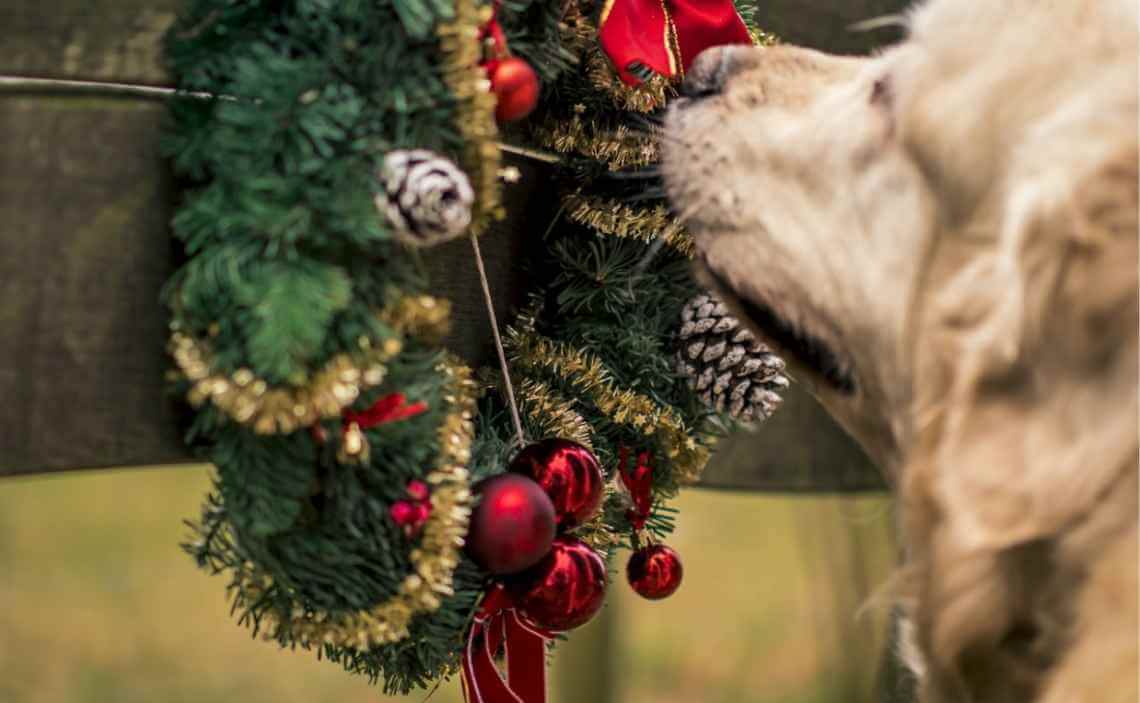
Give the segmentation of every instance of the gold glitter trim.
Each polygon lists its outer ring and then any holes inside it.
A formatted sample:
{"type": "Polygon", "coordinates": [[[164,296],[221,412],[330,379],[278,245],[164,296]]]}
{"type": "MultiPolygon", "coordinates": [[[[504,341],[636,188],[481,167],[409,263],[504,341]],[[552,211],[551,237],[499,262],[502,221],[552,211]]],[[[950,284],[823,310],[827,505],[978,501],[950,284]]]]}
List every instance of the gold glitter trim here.
{"type": "Polygon", "coordinates": [[[560,119],[551,119],[533,129],[534,135],[539,142],[548,148],[559,153],[575,153],[606,163],[610,170],[619,170],[634,166],[644,166],[657,162],[659,157],[658,145],[651,136],[623,125],[611,129],[589,126],[576,114],[568,120],[560,119]]]}
{"type": "Polygon", "coordinates": [[[512,359],[520,370],[532,372],[543,370],[554,374],[570,382],[593,402],[596,407],[613,422],[634,428],[646,436],[654,438],[672,464],[678,483],[687,484],[698,481],[709,456],[709,449],[695,439],[674,409],[662,406],[647,396],[628,390],[617,388],[608,371],[596,357],[535,333],[528,318],[522,317],[518,326],[507,331],[506,345],[512,359]]]}
{"type": "Polygon", "coordinates": [[[752,39],[754,45],[761,47],[767,47],[779,44],[780,42],[779,38],[773,34],[755,27],[749,27],[749,33],[752,39]]]}
{"type": "MultiPolygon", "coordinates": [[[[453,572],[458,565],[469,521],[472,497],[466,465],[470,458],[470,447],[474,436],[475,388],[470,369],[450,358],[436,369],[446,376],[449,389],[443,394],[450,411],[439,427],[439,452],[435,468],[424,478],[431,487],[431,513],[424,525],[418,544],[411,552],[412,570],[403,580],[394,596],[368,610],[336,615],[308,610],[296,602],[289,619],[279,622],[271,610],[261,615],[261,625],[270,625],[265,634],[266,639],[276,639],[284,630],[293,641],[303,646],[329,644],[366,650],[374,646],[401,641],[409,636],[409,624],[416,615],[437,610],[445,597],[453,595],[453,572]]],[[[272,584],[272,577],[248,563],[236,578],[241,606],[255,603],[272,584]]]]}
{"type": "Polygon", "coordinates": [[[447,335],[450,329],[451,304],[449,300],[426,295],[408,295],[397,298],[396,303],[387,307],[380,315],[381,320],[405,334],[419,339],[428,344],[438,343],[447,335]]]}
{"type": "Polygon", "coordinates": [[[664,0],[660,0],[660,5],[665,19],[663,41],[669,61],[670,74],[679,78],[683,78],[684,73],[678,39],[675,26],[667,4],[664,0]]]}
{"type": "Polygon", "coordinates": [[[454,6],[455,17],[452,22],[442,23],[436,28],[443,60],[443,78],[455,99],[457,108],[456,127],[463,141],[460,160],[477,194],[472,217],[472,232],[481,233],[492,219],[501,219],[505,213],[500,203],[500,184],[498,176],[502,156],[498,146],[498,128],[494,118],[496,99],[490,90],[490,83],[479,63],[482,49],[478,37],[481,25],[488,19],[489,7],[478,8],[472,0],[458,0],[454,6]]]}
{"type": "MultiPolygon", "coordinates": [[[[384,339],[377,348],[367,337],[359,340],[360,351],[354,354],[342,353],[335,356],[302,385],[272,386],[246,366],[229,374],[213,373],[214,359],[208,342],[194,338],[176,329],[170,336],[169,350],[183,376],[192,384],[186,398],[195,409],[209,402],[235,422],[250,427],[256,434],[288,434],[322,420],[339,417],[364,391],[380,385],[388,372],[384,364],[403,350],[403,342],[396,338],[384,339]]],[[[424,296],[407,296],[379,314],[380,319],[405,335],[437,335],[445,328],[451,306],[447,301],[424,296]]]]}
{"type": "Polygon", "coordinates": [[[633,239],[648,243],[661,238],[668,245],[691,259],[695,253],[695,244],[691,236],[668,212],[664,206],[658,205],[651,208],[636,208],[615,199],[584,195],[580,193],[571,193],[563,196],[562,203],[569,219],[604,234],[633,239]]]}

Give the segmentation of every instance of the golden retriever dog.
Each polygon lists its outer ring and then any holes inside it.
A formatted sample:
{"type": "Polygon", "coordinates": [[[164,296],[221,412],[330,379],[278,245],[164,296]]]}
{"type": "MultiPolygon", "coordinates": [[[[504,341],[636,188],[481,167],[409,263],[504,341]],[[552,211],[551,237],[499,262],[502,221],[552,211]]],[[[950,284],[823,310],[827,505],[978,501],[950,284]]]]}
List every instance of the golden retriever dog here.
{"type": "Polygon", "coordinates": [[[1135,0],[931,0],[905,16],[906,40],[871,58],[838,57],[789,46],[715,48],[698,56],[664,122],[663,169],[670,202],[699,243],[698,270],[735,310],[795,362],[792,368],[888,473],[897,494],[903,565],[888,589],[908,620],[902,654],[919,678],[920,699],[927,702],[1112,703],[1137,700],[1138,336],[1137,6],[1135,0]]]}

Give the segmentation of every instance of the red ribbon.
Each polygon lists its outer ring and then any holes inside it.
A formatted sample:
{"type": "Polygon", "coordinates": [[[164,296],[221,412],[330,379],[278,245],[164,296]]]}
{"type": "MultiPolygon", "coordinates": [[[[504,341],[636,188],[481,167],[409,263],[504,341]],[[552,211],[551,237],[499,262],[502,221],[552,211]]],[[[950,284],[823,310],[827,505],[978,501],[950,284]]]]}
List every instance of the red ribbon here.
{"type": "Polygon", "coordinates": [[[635,529],[639,530],[643,528],[650,514],[652,506],[652,478],[653,470],[650,452],[644,451],[638,454],[636,465],[631,469],[629,465],[629,448],[622,445],[619,449],[619,474],[623,483],[629,492],[633,502],[633,507],[628,511],[627,515],[635,529]]]}
{"type": "Polygon", "coordinates": [[[372,406],[361,411],[346,411],[343,416],[343,423],[346,428],[353,423],[357,424],[361,429],[368,429],[384,423],[402,420],[426,412],[428,408],[426,402],[420,401],[408,405],[406,396],[402,393],[396,392],[380,398],[375,401],[372,406]]]}
{"type": "Polygon", "coordinates": [[[470,629],[463,660],[463,690],[467,703],[546,703],[545,660],[545,642],[554,635],[534,625],[515,606],[510,596],[501,584],[496,584],[489,589],[470,629]],[[505,679],[495,662],[495,657],[501,648],[507,669],[505,679]]]}
{"type": "Polygon", "coordinates": [[[606,0],[599,21],[599,42],[626,84],[638,85],[642,80],[630,70],[640,65],[670,78],[684,74],[699,53],[708,47],[731,44],[751,44],[753,39],[731,0],[606,0]]]}
{"type": "Polygon", "coordinates": [[[494,0],[488,22],[480,28],[477,38],[482,45],[489,37],[491,46],[485,48],[485,58],[480,64],[486,71],[489,76],[502,60],[510,56],[505,34],[497,17],[501,4],[501,0],[494,0]]]}

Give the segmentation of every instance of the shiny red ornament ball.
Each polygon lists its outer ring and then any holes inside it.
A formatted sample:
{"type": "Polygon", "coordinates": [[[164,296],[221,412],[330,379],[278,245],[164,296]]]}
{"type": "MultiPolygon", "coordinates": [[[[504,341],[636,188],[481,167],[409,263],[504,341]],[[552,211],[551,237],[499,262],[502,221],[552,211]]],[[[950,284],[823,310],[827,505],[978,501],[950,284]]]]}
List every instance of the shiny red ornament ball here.
{"type": "Polygon", "coordinates": [[[549,438],[530,445],[523,449],[509,465],[508,472],[525,475],[538,483],[552,500],[559,529],[565,530],[583,524],[596,514],[601,504],[604,491],[604,477],[598,459],[585,447],[570,440],[549,438]]]}
{"type": "Polygon", "coordinates": [[[536,106],[540,91],[539,79],[533,68],[525,61],[517,57],[508,57],[496,63],[490,73],[491,89],[497,99],[495,114],[496,120],[501,123],[520,120],[530,114],[536,106]]]}
{"type": "Polygon", "coordinates": [[[631,557],[627,566],[627,578],[634,591],[647,599],[656,600],[665,598],[673,594],[682,585],[683,569],[678,553],[667,546],[659,544],[645,547],[635,552],[631,557]]]}
{"type": "Polygon", "coordinates": [[[555,539],[549,553],[543,560],[526,571],[507,580],[507,587],[519,609],[540,628],[555,631],[567,631],[588,622],[603,605],[607,582],[606,567],[600,555],[582,541],[567,535],[555,539]]]}
{"type": "Polygon", "coordinates": [[[499,575],[516,573],[534,565],[548,553],[555,535],[555,511],[550,499],[536,482],[524,476],[507,473],[488,478],[476,485],[475,490],[480,499],[472,514],[466,541],[466,552],[477,564],[489,573],[499,575]]]}

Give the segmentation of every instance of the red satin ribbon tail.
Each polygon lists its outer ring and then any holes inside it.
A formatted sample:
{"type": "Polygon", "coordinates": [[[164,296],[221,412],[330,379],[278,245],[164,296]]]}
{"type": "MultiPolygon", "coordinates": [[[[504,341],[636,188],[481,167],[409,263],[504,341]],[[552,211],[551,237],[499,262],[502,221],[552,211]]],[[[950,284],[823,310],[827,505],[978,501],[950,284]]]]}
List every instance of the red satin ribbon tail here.
{"type": "Polygon", "coordinates": [[[498,648],[497,644],[502,635],[494,636],[495,630],[501,633],[504,626],[502,618],[496,617],[483,624],[478,621],[472,626],[464,653],[463,666],[464,693],[467,703],[526,703],[509,688],[494,662],[494,654],[498,648]]]}
{"type": "Polygon", "coordinates": [[[506,618],[507,636],[507,665],[509,686],[517,694],[524,703],[546,703],[546,637],[542,634],[526,625],[515,610],[511,610],[506,618]]]}
{"type": "Polygon", "coordinates": [[[469,633],[462,666],[464,695],[467,703],[546,703],[546,673],[545,646],[552,633],[543,630],[526,621],[510,603],[510,597],[501,586],[495,586],[488,592],[469,633]],[[501,646],[506,663],[506,677],[499,669],[494,659],[501,646]]]}

